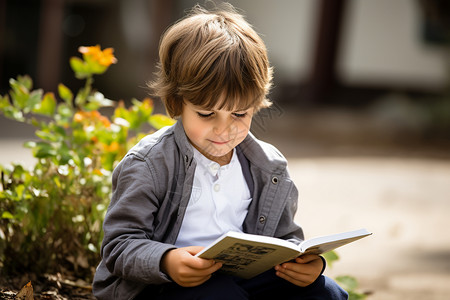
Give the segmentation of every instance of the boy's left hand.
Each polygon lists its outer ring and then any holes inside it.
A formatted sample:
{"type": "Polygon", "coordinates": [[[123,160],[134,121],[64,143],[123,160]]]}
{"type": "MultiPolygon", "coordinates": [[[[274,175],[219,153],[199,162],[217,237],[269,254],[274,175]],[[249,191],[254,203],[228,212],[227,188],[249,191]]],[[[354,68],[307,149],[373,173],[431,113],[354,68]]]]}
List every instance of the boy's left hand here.
{"type": "Polygon", "coordinates": [[[306,255],[296,258],[293,262],[288,262],[275,266],[276,275],[298,286],[304,287],[309,285],[317,279],[321,273],[323,266],[323,260],[317,255],[306,255]]]}

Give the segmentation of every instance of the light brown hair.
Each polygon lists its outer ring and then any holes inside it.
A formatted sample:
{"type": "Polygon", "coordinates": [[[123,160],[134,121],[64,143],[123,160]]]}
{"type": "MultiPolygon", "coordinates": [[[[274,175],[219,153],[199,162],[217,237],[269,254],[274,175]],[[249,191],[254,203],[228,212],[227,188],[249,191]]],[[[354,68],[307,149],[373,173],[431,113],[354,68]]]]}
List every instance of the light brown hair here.
{"type": "Polygon", "coordinates": [[[168,28],[161,38],[159,51],[160,61],[158,65],[157,78],[148,85],[153,91],[155,96],[160,97],[164,104],[168,113],[172,117],[181,116],[183,100],[206,109],[242,110],[253,107],[256,111],[261,108],[268,107],[272,103],[266,98],[272,83],[272,69],[269,64],[266,48],[263,41],[248,22],[229,4],[224,4],[219,8],[208,10],[196,5],[187,16],[168,28]]]}

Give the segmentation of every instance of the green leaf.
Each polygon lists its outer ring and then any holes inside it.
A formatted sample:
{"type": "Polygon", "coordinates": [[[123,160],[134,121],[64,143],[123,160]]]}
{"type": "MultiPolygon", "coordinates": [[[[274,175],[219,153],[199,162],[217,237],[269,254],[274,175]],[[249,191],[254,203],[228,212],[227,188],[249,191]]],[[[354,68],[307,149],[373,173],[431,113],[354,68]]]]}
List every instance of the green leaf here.
{"type": "Polygon", "coordinates": [[[52,157],[56,155],[56,153],[52,146],[48,143],[44,142],[38,142],[33,150],[34,153],[33,153],[36,158],[43,158],[52,157]]]}
{"type": "Polygon", "coordinates": [[[12,171],[12,173],[14,176],[15,178],[20,177],[26,172],[23,166],[19,164],[14,164],[12,171]]]}
{"type": "Polygon", "coordinates": [[[55,120],[57,124],[61,126],[68,127],[72,121],[74,110],[72,107],[63,102],[63,103],[58,104],[57,108],[57,112],[54,117],[55,120]]]}
{"type": "Polygon", "coordinates": [[[133,107],[131,108],[137,111],[138,111],[147,118],[153,113],[154,106],[152,101],[150,98],[146,98],[142,101],[136,100],[138,99],[133,98],[132,101],[133,107]]]}
{"type": "Polygon", "coordinates": [[[43,140],[47,141],[54,142],[58,141],[58,139],[53,133],[48,131],[39,130],[37,131],[36,132],[36,136],[37,136],[43,140]]]}
{"type": "Polygon", "coordinates": [[[363,294],[352,291],[347,291],[349,295],[349,296],[348,300],[363,300],[367,298],[367,296],[363,294]]]}
{"type": "Polygon", "coordinates": [[[29,90],[33,89],[32,88],[32,84],[33,84],[31,77],[27,75],[21,76],[19,75],[17,78],[17,80],[18,82],[29,90]]]}
{"type": "Polygon", "coordinates": [[[15,187],[15,191],[19,199],[21,199],[23,196],[25,190],[25,186],[22,184],[20,184],[15,187]]]}
{"type": "Polygon", "coordinates": [[[81,59],[78,57],[71,57],[70,60],[70,65],[72,69],[75,73],[75,76],[79,79],[83,79],[88,77],[92,75],[91,74],[89,70],[89,66],[81,59]]]}
{"type": "Polygon", "coordinates": [[[330,251],[321,255],[326,259],[328,267],[332,267],[332,266],[335,261],[339,260],[339,258],[338,254],[334,251],[330,251]]]}
{"type": "MultiPolygon", "coordinates": [[[[17,90],[21,88],[19,87],[22,86],[19,81],[19,79],[10,78],[9,81],[9,83],[11,87],[13,90],[17,90]]],[[[28,90],[27,88],[26,90],[28,90]]]]}
{"type": "Polygon", "coordinates": [[[358,283],[356,279],[352,276],[346,275],[341,275],[343,276],[338,276],[334,279],[346,290],[353,291],[358,287],[358,283]]]}
{"type": "Polygon", "coordinates": [[[3,110],[5,117],[16,120],[16,121],[23,122],[25,121],[25,119],[21,110],[17,109],[16,107],[10,106],[9,107],[5,107],[3,110]]]}
{"type": "Polygon", "coordinates": [[[64,103],[60,103],[58,106],[58,113],[61,117],[66,118],[72,118],[73,114],[73,110],[68,105],[64,103]]]}
{"type": "Polygon", "coordinates": [[[11,103],[10,103],[8,95],[2,96],[0,94],[0,110],[2,110],[7,107],[10,107],[11,105],[11,103]]]}
{"type": "Polygon", "coordinates": [[[114,119],[116,118],[120,118],[125,120],[129,122],[128,119],[129,112],[125,107],[123,103],[123,101],[119,101],[119,103],[117,107],[115,108],[114,113],[114,119]]]}
{"type": "Polygon", "coordinates": [[[39,89],[31,92],[25,104],[24,111],[24,112],[28,112],[32,111],[34,107],[38,106],[41,102],[43,91],[40,89],[39,89]]]}
{"type": "Polygon", "coordinates": [[[21,110],[25,108],[29,97],[29,91],[27,87],[14,79],[11,78],[9,82],[12,89],[10,92],[10,94],[12,101],[13,105],[17,108],[21,110]]]}
{"type": "Polygon", "coordinates": [[[37,118],[32,117],[30,121],[30,124],[34,126],[34,127],[41,128],[45,128],[47,124],[46,123],[46,122],[36,119],[37,118]]]}
{"type": "Polygon", "coordinates": [[[73,96],[73,94],[71,90],[63,84],[61,82],[58,86],[58,92],[60,97],[65,101],[68,106],[72,106],[73,96]]]}
{"type": "Polygon", "coordinates": [[[14,219],[14,217],[10,212],[6,211],[5,210],[2,214],[1,218],[4,219],[14,219]]]}
{"type": "Polygon", "coordinates": [[[52,124],[52,126],[51,127],[55,134],[58,134],[61,138],[62,139],[66,137],[67,136],[66,132],[64,128],[60,126],[52,124]]]}
{"type": "Polygon", "coordinates": [[[84,109],[87,111],[92,111],[97,110],[101,107],[100,106],[98,103],[92,102],[88,102],[88,103],[84,105],[84,109]]]}
{"type": "Polygon", "coordinates": [[[32,148],[36,147],[36,142],[32,141],[28,141],[26,142],[25,142],[23,146],[26,148],[32,149],[32,148]]]}
{"type": "Polygon", "coordinates": [[[58,177],[53,177],[53,181],[58,188],[61,188],[62,187],[61,182],[58,177]]]}
{"type": "Polygon", "coordinates": [[[173,119],[165,115],[161,114],[153,114],[149,119],[149,124],[156,129],[159,129],[166,126],[170,126],[174,124],[175,124],[176,121],[173,119]]]}
{"type": "Polygon", "coordinates": [[[43,98],[41,102],[37,105],[34,107],[33,112],[44,115],[49,116],[53,116],[55,112],[56,108],[56,103],[57,103],[53,93],[46,93],[43,98]]]}
{"type": "Polygon", "coordinates": [[[67,164],[72,157],[70,153],[70,150],[66,143],[62,143],[61,147],[58,148],[59,162],[60,165],[64,165],[67,164]]]}

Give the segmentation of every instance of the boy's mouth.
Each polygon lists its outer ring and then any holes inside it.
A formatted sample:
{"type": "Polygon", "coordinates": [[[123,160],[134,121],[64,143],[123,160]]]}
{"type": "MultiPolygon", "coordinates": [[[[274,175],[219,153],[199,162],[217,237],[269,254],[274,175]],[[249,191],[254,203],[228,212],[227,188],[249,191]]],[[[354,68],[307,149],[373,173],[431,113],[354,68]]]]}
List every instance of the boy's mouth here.
{"type": "Polygon", "coordinates": [[[231,141],[218,141],[210,140],[211,143],[218,145],[223,145],[228,143],[231,141]]]}

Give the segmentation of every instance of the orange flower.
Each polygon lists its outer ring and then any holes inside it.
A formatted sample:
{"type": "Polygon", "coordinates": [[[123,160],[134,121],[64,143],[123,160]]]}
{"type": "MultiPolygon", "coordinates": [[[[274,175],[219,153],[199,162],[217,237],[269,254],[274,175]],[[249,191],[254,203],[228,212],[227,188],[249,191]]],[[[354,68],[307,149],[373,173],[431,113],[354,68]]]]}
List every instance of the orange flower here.
{"type": "Polygon", "coordinates": [[[73,118],[75,122],[81,123],[82,122],[85,124],[95,124],[99,122],[105,127],[108,128],[112,125],[111,124],[108,118],[99,113],[99,112],[95,110],[93,111],[80,111],[76,112],[73,118]]]}
{"type": "Polygon", "coordinates": [[[90,119],[93,120],[97,119],[101,117],[101,115],[97,110],[93,110],[93,111],[88,112],[90,119]]]}
{"type": "Polygon", "coordinates": [[[120,146],[118,142],[117,141],[113,141],[110,145],[104,144],[104,151],[108,153],[116,153],[120,150],[120,146]]]}
{"type": "Polygon", "coordinates": [[[146,96],[142,102],[144,106],[145,109],[149,109],[153,108],[153,103],[152,99],[151,99],[147,97],[146,96]]]}
{"type": "Polygon", "coordinates": [[[112,125],[111,124],[108,118],[102,115],[102,116],[99,117],[99,121],[107,128],[108,128],[112,125]]]}
{"type": "Polygon", "coordinates": [[[79,47],[79,51],[80,53],[101,65],[107,67],[113,64],[117,63],[117,59],[114,57],[113,52],[114,52],[113,48],[107,48],[102,51],[100,48],[100,44],[95,46],[91,46],[87,47],[83,46],[79,47]]]}
{"type": "Polygon", "coordinates": [[[82,122],[85,117],[82,111],[78,111],[80,112],[76,112],[74,116],[74,121],[77,122],[82,122]]]}
{"type": "Polygon", "coordinates": [[[102,170],[96,169],[94,169],[93,172],[93,174],[101,176],[104,174],[100,171],[102,170]]]}

